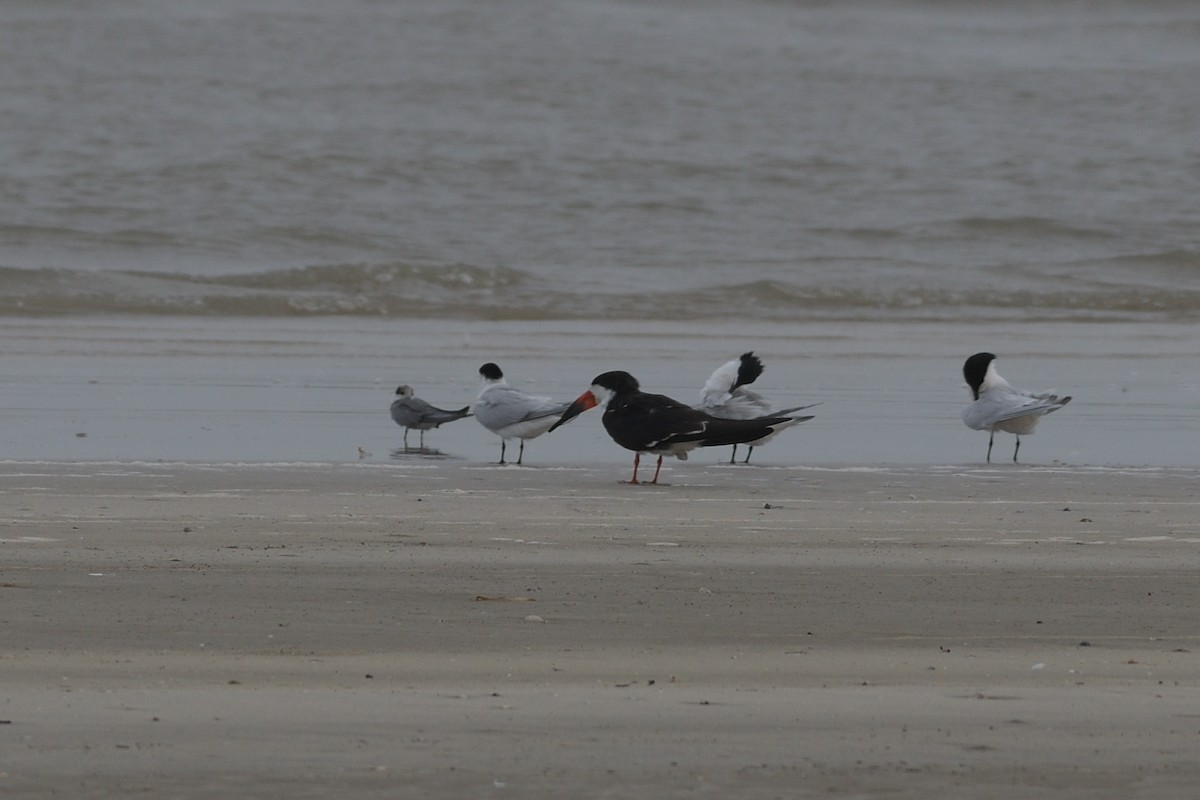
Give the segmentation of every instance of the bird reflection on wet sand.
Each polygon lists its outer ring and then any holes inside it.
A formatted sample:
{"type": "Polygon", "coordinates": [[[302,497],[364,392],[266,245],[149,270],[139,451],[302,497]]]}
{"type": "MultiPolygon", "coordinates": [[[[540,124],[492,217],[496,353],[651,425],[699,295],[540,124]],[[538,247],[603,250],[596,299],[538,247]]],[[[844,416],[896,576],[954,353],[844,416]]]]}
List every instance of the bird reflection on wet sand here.
{"type": "Polygon", "coordinates": [[[444,452],[436,448],[425,446],[401,446],[390,451],[389,455],[391,460],[398,461],[413,459],[457,459],[462,457],[453,454],[444,452]]]}

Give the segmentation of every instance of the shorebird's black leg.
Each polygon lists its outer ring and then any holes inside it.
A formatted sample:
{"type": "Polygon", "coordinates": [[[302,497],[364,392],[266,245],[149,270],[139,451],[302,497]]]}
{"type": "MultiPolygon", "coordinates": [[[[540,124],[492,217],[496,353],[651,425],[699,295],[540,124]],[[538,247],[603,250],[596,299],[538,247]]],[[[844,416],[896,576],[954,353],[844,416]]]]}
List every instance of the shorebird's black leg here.
{"type": "Polygon", "coordinates": [[[731,456],[730,463],[731,465],[735,464],[736,458],[737,448],[737,444],[734,444],[731,456]]]}
{"type": "Polygon", "coordinates": [[[753,451],[753,445],[748,445],[748,451],[745,459],[742,464],[747,464],[750,462],[750,458],[753,451]]]}
{"type": "Polygon", "coordinates": [[[1014,451],[1013,460],[1014,464],[1017,463],[1017,455],[1019,450],[1020,442],[1019,434],[1016,438],[1016,445],[1014,451]]]}
{"type": "Polygon", "coordinates": [[[990,456],[992,449],[994,438],[994,431],[990,433],[989,440],[989,444],[987,454],[987,463],[990,463],[990,456]]]}
{"type": "Polygon", "coordinates": [[[506,464],[505,457],[506,446],[506,442],[502,437],[502,442],[501,457],[499,463],[501,465],[506,464]]]}
{"type": "Polygon", "coordinates": [[[520,439],[519,455],[517,465],[522,465],[523,455],[524,440],[520,439]]]}

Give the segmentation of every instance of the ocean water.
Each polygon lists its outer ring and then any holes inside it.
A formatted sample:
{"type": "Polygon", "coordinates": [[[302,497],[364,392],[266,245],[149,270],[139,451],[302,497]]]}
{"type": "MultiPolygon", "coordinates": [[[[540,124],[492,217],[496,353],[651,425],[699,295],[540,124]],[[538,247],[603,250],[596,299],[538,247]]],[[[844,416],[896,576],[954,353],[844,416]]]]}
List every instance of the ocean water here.
{"type": "MultiPolygon", "coordinates": [[[[482,361],[499,361],[517,386],[567,399],[608,368],[629,369],[650,389],[692,401],[712,368],[748,349],[768,362],[758,388],[779,405],[820,401],[816,419],[754,454],[763,464],[968,462],[982,458],[987,438],[960,425],[962,359],[980,349],[998,353],[1002,373],[1019,386],[1058,389],[1077,398],[1021,446],[1028,463],[1194,465],[1200,462],[1200,138],[1200,6],[1182,2],[729,2],[273,0],[26,2],[0,4],[0,164],[0,459],[315,461],[407,459],[386,410],[398,382],[445,407],[472,401],[482,361]]],[[[627,461],[589,416],[528,446],[531,462],[627,461]]],[[[496,440],[470,419],[426,435],[426,444],[470,464],[497,457],[496,440]]],[[[1000,438],[998,461],[1011,452],[1011,437],[1000,438]]]]}

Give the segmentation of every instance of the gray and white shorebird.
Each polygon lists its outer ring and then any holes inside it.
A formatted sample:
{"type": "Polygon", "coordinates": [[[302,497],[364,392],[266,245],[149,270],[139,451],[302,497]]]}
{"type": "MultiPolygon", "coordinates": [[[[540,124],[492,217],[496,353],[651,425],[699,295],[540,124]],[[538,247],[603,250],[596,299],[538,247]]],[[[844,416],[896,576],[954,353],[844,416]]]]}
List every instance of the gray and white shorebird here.
{"type": "Polygon", "coordinates": [[[570,405],[570,402],[557,402],[548,397],[532,396],[511,387],[504,378],[503,371],[494,363],[488,362],[479,369],[484,385],[473,408],[475,417],[484,427],[501,437],[501,455],[499,464],[505,464],[506,444],[508,439],[516,438],[521,442],[516,465],[522,465],[524,441],[538,437],[549,430],[570,405]]]}
{"type": "Polygon", "coordinates": [[[472,415],[469,406],[456,410],[447,410],[438,408],[415,396],[414,391],[410,385],[400,385],[395,392],[396,398],[391,404],[390,409],[391,417],[396,423],[404,428],[404,448],[408,448],[407,436],[410,429],[417,429],[420,433],[420,448],[424,449],[423,436],[425,431],[436,428],[443,424],[472,415]]]}
{"type": "MultiPolygon", "coordinates": [[[[711,375],[701,391],[701,402],[698,408],[713,417],[724,419],[747,420],[773,415],[772,403],[759,394],[747,388],[765,371],[761,359],[750,351],[718,367],[711,375]]],[[[744,463],[748,464],[754,447],[763,445],[778,435],[778,430],[758,440],[746,443],[748,448],[744,463]]],[[[774,416],[788,416],[817,404],[812,404],[783,409],[774,416]]],[[[738,445],[734,443],[730,463],[735,463],[738,445]]]]}
{"type": "Polygon", "coordinates": [[[996,356],[986,351],[970,356],[963,365],[964,377],[973,394],[974,402],[962,409],[962,420],[970,429],[990,431],[987,459],[989,464],[995,431],[1013,433],[1017,436],[1013,459],[1016,464],[1020,443],[1020,436],[1032,434],[1040,418],[1065,406],[1072,398],[1059,396],[1049,392],[1035,393],[1014,388],[997,372],[995,366],[996,356]]]}

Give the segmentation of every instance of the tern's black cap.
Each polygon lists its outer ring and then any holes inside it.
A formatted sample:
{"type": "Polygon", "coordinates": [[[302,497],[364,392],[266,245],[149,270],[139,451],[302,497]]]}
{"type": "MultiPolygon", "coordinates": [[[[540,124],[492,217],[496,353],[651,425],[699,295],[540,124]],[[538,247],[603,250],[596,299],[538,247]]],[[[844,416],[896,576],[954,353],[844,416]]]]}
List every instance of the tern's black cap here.
{"type": "Polygon", "coordinates": [[[994,354],[987,352],[980,352],[969,357],[965,362],[963,368],[964,379],[971,388],[977,400],[978,393],[986,375],[990,363],[997,358],[994,354]]]}

